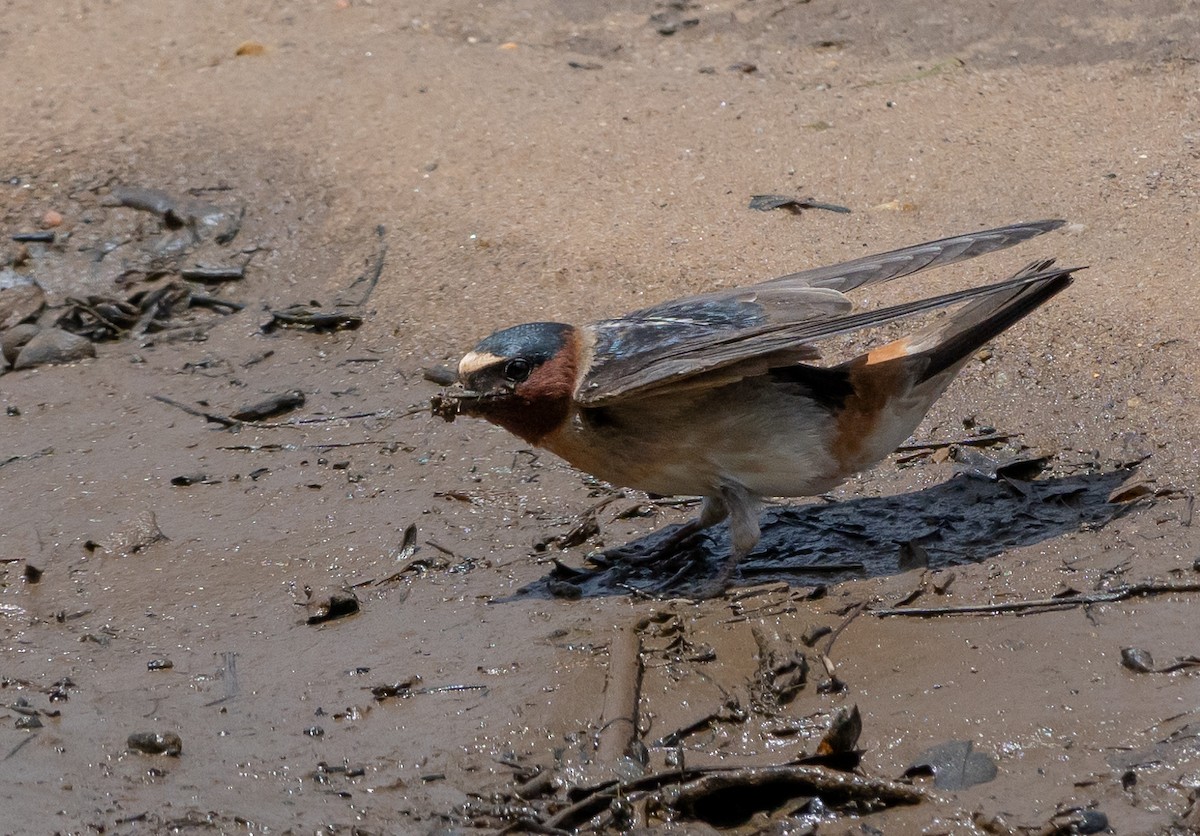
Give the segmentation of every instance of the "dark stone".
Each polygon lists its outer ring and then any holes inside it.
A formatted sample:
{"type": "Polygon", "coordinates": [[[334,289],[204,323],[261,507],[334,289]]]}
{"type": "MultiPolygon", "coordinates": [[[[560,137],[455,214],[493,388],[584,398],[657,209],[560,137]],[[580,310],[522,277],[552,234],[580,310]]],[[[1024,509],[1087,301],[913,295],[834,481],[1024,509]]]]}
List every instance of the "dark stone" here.
{"type": "Polygon", "coordinates": [[[57,328],[47,328],[40,331],[22,347],[13,364],[14,369],[18,370],[48,364],[62,364],[96,356],[95,346],[88,339],[57,328]]]}

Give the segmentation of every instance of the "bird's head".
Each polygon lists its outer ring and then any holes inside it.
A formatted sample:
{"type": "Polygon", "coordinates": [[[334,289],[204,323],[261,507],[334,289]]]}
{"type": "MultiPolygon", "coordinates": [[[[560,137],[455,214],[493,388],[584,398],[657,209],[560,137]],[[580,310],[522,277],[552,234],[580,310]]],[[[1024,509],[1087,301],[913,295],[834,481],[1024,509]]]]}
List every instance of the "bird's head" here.
{"type": "Polygon", "coordinates": [[[574,327],[562,323],[539,322],[520,325],[499,331],[481,341],[460,360],[458,367],[458,384],[434,399],[434,413],[449,421],[459,414],[483,418],[535,444],[569,418],[579,367],[580,340],[574,327]]]}

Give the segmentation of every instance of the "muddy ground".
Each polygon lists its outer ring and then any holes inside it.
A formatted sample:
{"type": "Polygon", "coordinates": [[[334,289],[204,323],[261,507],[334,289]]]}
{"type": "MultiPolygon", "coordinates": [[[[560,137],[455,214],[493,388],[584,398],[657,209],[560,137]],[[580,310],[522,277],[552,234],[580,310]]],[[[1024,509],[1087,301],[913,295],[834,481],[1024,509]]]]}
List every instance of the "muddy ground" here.
{"type": "Polygon", "coordinates": [[[675,817],[677,832],[963,833],[1196,832],[1191,806],[1200,778],[1200,636],[1194,586],[1200,539],[1190,496],[1200,480],[1195,218],[1200,177],[1200,39],[1194,2],[969,4],[738,0],[704,3],[529,1],[161,4],[6,0],[1,4],[0,265],[9,284],[35,279],[47,294],[43,323],[71,315],[98,338],[97,358],[0,374],[0,832],[418,833],[576,825],[596,811],[602,826],[675,817]],[[421,408],[438,388],[423,377],[495,328],[527,319],[579,320],[971,229],[1056,216],[1071,225],[1017,249],[867,293],[871,305],[996,278],[1046,255],[1089,267],[1076,285],[973,361],[918,431],[912,448],[826,497],[769,509],[765,543],[745,564],[734,596],[694,605],[685,598],[694,574],[598,566],[587,556],[684,521],[696,506],[612,491],[483,423],[435,421],[421,408]],[[890,783],[934,745],[963,740],[997,768],[994,779],[954,790],[915,775],[920,803],[883,805],[880,782],[850,804],[805,785],[673,796],[685,768],[780,765],[811,754],[836,712],[856,705],[862,718],[860,777],[890,783]],[[195,265],[244,268],[244,278],[173,286],[174,303],[105,333],[88,309],[168,286],[195,265]],[[806,655],[807,681],[783,695],[762,690],[757,636],[806,655]],[[568,792],[641,770],[667,777],[567,817],[568,792]],[[646,765],[621,758],[609,735],[642,670],[637,719],[646,765]],[[751,194],[811,196],[854,211],[751,212],[751,194]],[[274,310],[345,314],[345,330],[265,329],[274,310]],[[299,389],[304,405],[254,422],[221,422],[247,404],[299,389]],[[161,189],[176,217],[120,203],[121,187],[161,189]],[[130,750],[136,733],[179,735],[179,756],[130,750]],[[886,616],[889,607],[999,607],[983,614],[886,616]],[[564,549],[559,540],[593,507],[599,531],[564,549]],[[1153,654],[1141,673],[1122,663],[1122,647],[1153,654]],[[1045,465],[986,472],[1013,454],[1045,465]],[[18,244],[10,235],[49,229],[54,241],[18,244]],[[358,612],[322,621],[329,600],[358,612]],[[995,434],[995,444],[935,446],[995,434]]]}

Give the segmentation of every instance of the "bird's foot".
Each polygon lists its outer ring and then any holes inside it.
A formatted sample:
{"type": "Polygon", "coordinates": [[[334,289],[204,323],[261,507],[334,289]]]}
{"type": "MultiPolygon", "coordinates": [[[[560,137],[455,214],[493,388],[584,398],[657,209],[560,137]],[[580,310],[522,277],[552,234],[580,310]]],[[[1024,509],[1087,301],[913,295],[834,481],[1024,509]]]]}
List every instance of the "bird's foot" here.
{"type": "Polygon", "coordinates": [[[719,571],[715,576],[703,582],[699,586],[689,597],[696,602],[722,597],[732,589],[734,576],[739,560],[735,557],[726,558],[719,571]]]}
{"type": "MultiPolygon", "coordinates": [[[[604,551],[604,563],[622,574],[652,581],[645,591],[658,595],[663,594],[671,596],[683,594],[690,598],[696,596],[691,593],[681,593],[681,589],[688,589],[697,578],[703,578],[710,573],[714,551],[711,538],[703,528],[689,523],[671,531],[650,548],[635,548],[629,544],[604,551]]],[[[700,598],[714,597],[723,591],[707,580],[703,585],[700,598]]]]}
{"type": "Polygon", "coordinates": [[[628,545],[618,547],[605,551],[604,556],[610,561],[634,567],[645,567],[650,566],[670,568],[685,560],[691,563],[704,558],[705,552],[701,545],[708,539],[703,528],[690,521],[678,527],[665,536],[661,541],[648,550],[636,549],[628,545]]]}
{"type": "Polygon", "coordinates": [[[686,597],[695,603],[697,603],[722,597],[732,589],[732,579],[720,576],[704,581],[690,593],[686,597]]]}

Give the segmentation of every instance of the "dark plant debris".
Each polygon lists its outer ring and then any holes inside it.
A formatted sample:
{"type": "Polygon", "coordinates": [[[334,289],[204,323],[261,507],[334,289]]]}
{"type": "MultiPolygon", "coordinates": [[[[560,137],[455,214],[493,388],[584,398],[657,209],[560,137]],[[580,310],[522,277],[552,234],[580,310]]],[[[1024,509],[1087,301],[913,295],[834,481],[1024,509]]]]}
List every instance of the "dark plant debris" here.
{"type": "Polygon", "coordinates": [[[748,208],[759,211],[770,211],[778,209],[785,209],[795,214],[799,214],[806,209],[817,209],[840,213],[848,213],[852,211],[847,207],[818,201],[812,198],[799,198],[783,195],[764,194],[751,196],[748,208]]]}

